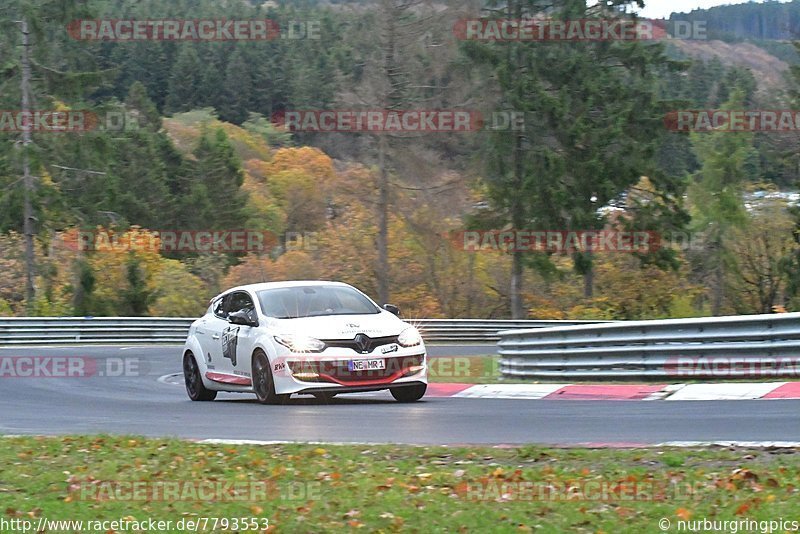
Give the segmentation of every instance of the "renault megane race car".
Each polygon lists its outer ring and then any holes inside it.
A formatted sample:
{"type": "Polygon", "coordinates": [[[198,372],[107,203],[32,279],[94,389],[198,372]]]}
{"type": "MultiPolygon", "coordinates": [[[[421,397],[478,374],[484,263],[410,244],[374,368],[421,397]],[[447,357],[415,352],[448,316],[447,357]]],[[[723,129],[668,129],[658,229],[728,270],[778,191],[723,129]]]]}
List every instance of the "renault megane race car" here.
{"type": "Polygon", "coordinates": [[[254,284],[231,289],[212,299],[206,314],[191,325],[183,353],[183,369],[187,393],[193,401],[209,401],[215,399],[219,391],[255,393],[260,402],[266,404],[282,403],[293,394],[310,394],[326,400],[340,393],[387,390],[400,402],[413,402],[424,396],[427,386],[427,368],[425,346],[418,330],[399,318],[399,309],[388,304],[382,308],[360,291],[344,283],[321,281],[297,281],[254,284]]]}

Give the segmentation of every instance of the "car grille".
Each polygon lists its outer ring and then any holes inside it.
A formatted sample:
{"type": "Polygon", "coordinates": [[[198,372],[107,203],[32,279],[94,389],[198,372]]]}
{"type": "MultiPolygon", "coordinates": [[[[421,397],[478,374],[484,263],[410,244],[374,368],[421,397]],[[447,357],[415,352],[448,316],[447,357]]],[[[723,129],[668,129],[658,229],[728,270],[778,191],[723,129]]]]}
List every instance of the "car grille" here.
{"type": "Polygon", "coordinates": [[[419,355],[390,358],[385,358],[387,368],[378,370],[348,371],[348,360],[318,361],[313,360],[294,362],[288,362],[293,373],[317,373],[320,378],[309,380],[303,379],[303,381],[314,382],[336,382],[343,383],[379,381],[413,374],[418,371],[409,372],[409,367],[420,366],[424,363],[424,355],[419,355]]]}
{"type": "Polygon", "coordinates": [[[350,340],[322,340],[326,345],[327,347],[340,348],[348,348],[358,353],[365,354],[371,353],[376,348],[385,345],[393,344],[398,342],[398,336],[390,336],[371,338],[363,334],[359,334],[364,342],[362,346],[359,345],[358,340],[358,336],[350,340]]]}

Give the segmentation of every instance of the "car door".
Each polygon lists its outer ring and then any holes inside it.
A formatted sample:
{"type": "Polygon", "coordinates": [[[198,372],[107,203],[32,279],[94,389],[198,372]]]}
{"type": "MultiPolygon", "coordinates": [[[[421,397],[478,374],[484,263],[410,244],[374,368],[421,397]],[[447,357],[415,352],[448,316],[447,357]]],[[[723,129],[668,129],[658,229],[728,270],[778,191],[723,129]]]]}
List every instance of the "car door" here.
{"type": "MultiPolygon", "coordinates": [[[[230,365],[231,372],[241,376],[250,376],[250,357],[254,347],[258,327],[229,324],[227,329],[222,331],[222,356],[230,365]]],[[[228,313],[244,311],[252,320],[257,321],[258,317],[252,296],[248,292],[240,291],[231,294],[231,299],[228,309],[228,313]]]]}
{"type": "Polygon", "coordinates": [[[206,316],[199,326],[204,333],[199,336],[209,370],[215,372],[230,372],[230,368],[227,364],[223,357],[222,346],[222,334],[229,325],[227,320],[228,312],[227,310],[230,304],[231,298],[230,293],[212,303],[211,309],[212,313],[206,316]]]}
{"type": "Polygon", "coordinates": [[[211,302],[209,307],[206,312],[195,324],[195,332],[196,338],[200,346],[202,354],[195,355],[199,359],[203,358],[208,363],[207,353],[211,350],[211,337],[209,331],[208,332],[209,321],[213,316],[215,307],[220,304],[222,299],[216,299],[211,302]]]}

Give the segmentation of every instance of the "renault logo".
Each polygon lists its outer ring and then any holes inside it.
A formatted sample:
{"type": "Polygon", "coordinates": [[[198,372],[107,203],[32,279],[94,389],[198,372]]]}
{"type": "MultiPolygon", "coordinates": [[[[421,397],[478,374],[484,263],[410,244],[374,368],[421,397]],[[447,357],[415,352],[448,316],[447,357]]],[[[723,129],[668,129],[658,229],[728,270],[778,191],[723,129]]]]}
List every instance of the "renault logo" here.
{"type": "Polygon", "coordinates": [[[361,353],[369,353],[368,349],[370,344],[370,339],[367,335],[360,333],[355,336],[355,342],[361,353]]]}

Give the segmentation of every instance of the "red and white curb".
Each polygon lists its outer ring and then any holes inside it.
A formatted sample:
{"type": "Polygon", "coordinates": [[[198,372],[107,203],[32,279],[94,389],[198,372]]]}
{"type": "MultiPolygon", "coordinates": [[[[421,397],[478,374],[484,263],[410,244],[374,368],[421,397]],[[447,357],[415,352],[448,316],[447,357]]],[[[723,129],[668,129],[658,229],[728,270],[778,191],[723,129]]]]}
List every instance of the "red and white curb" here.
{"type": "Polygon", "coordinates": [[[664,400],[671,401],[716,400],[791,399],[800,399],[800,382],[739,382],[737,383],[721,383],[630,385],[624,384],[604,385],[552,384],[485,384],[429,383],[426,397],[441,397],[497,399],[554,400],[664,400]]]}

